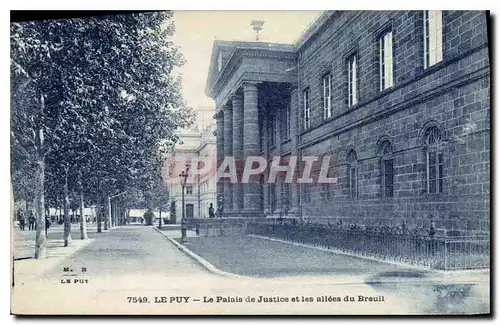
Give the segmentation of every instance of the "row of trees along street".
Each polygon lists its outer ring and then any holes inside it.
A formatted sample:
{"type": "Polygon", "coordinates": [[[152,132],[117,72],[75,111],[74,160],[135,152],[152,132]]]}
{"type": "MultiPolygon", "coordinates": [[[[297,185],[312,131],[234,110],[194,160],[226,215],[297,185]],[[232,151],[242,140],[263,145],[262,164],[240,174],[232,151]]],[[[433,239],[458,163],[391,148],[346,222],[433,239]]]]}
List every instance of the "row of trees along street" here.
{"type": "Polygon", "coordinates": [[[71,245],[70,208],[79,209],[81,239],[87,238],[83,207],[96,205],[97,232],[101,232],[103,221],[105,230],[121,222],[125,209],[139,202],[149,206],[157,204],[162,191],[161,166],[165,156],[177,141],[176,130],[189,126],[193,120],[193,112],[185,103],[181,94],[181,80],[173,70],[184,63],[177,46],[170,40],[175,30],[172,20],[173,12],[150,12],[96,17],[20,22],[11,23],[11,176],[15,201],[26,201],[32,205],[36,222],[36,239],[35,258],[46,258],[45,213],[49,207],[64,207],[64,246],[71,245]],[[113,212],[109,205],[111,198],[120,193],[126,193],[113,199],[113,212]]]}

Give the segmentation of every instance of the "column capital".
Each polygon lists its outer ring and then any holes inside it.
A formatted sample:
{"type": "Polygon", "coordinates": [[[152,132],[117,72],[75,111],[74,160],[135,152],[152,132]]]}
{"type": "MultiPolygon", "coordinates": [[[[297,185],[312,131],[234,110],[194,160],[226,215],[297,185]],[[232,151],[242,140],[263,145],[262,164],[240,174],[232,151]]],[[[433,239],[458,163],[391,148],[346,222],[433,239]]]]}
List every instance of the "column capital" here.
{"type": "Polygon", "coordinates": [[[224,114],[222,109],[218,110],[213,116],[213,118],[217,120],[217,119],[221,118],[219,119],[223,119],[223,116],[224,114]]]}
{"type": "Polygon", "coordinates": [[[255,81],[243,81],[241,85],[242,85],[244,91],[251,90],[256,90],[258,85],[262,83],[263,82],[255,81]]]}
{"type": "Polygon", "coordinates": [[[232,105],[231,105],[228,103],[227,103],[222,106],[222,110],[228,112],[232,111],[232,105]]]}
{"type": "Polygon", "coordinates": [[[230,97],[230,98],[232,101],[237,100],[243,100],[243,93],[237,92],[233,94],[230,97]]]}

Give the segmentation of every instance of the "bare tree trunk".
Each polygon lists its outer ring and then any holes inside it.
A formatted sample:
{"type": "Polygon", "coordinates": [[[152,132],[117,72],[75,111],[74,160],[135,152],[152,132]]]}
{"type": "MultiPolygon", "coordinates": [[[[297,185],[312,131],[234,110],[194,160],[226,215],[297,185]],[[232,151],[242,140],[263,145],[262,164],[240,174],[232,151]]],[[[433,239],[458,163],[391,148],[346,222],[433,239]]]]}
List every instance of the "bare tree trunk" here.
{"type": "Polygon", "coordinates": [[[86,220],[84,214],[84,200],[83,187],[81,182],[80,185],[80,227],[81,239],[84,240],[88,239],[86,223],[86,220]]]}
{"type": "Polygon", "coordinates": [[[123,209],[121,200],[120,200],[118,213],[119,223],[120,226],[124,225],[124,209],[123,209]]]}
{"type": "Polygon", "coordinates": [[[12,255],[11,262],[11,286],[14,287],[15,285],[15,268],[14,270],[15,264],[14,242],[13,237],[14,237],[15,223],[15,215],[14,208],[15,210],[13,191],[13,187],[12,182],[11,180],[10,206],[10,210],[11,216],[10,214],[12,224],[11,231],[11,243],[10,250],[12,255]]]}
{"type": "Polygon", "coordinates": [[[41,122],[44,111],[44,98],[42,93],[40,99],[40,113],[35,141],[37,149],[36,157],[35,161],[36,165],[35,177],[36,181],[35,190],[35,216],[36,220],[35,255],[35,259],[45,259],[46,257],[45,219],[44,212],[45,207],[44,198],[44,179],[45,165],[44,161],[43,148],[44,137],[43,126],[41,122]]]}
{"type": "Polygon", "coordinates": [[[67,168],[65,172],[64,185],[63,191],[64,199],[64,247],[70,246],[72,241],[71,234],[71,223],[69,211],[69,200],[68,179],[68,170],[67,168]]]}
{"type": "Polygon", "coordinates": [[[102,227],[101,208],[101,193],[99,189],[97,194],[96,211],[97,209],[96,214],[97,229],[97,233],[101,233],[102,231],[102,227]]]}
{"type": "Polygon", "coordinates": [[[117,202],[116,200],[112,203],[111,208],[112,208],[111,219],[111,227],[116,227],[116,223],[117,217],[116,219],[117,206],[117,202]]]}
{"type": "Polygon", "coordinates": [[[117,214],[118,221],[118,225],[123,225],[123,216],[122,218],[123,214],[122,211],[121,198],[118,203],[117,214]]]}
{"type": "Polygon", "coordinates": [[[109,196],[106,196],[105,201],[105,215],[104,230],[108,230],[109,229],[110,211],[110,200],[109,196]]]}

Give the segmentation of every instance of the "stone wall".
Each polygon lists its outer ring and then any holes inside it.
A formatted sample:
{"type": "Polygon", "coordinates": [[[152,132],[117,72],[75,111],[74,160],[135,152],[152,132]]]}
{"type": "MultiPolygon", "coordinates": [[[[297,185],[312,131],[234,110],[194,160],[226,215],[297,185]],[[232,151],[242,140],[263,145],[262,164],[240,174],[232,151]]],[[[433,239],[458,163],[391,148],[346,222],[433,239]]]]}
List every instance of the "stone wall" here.
{"type": "MultiPolygon", "coordinates": [[[[337,12],[325,23],[320,32],[300,49],[299,70],[299,99],[304,89],[309,89],[310,95],[312,127],[301,132],[299,144],[302,155],[332,155],[330,175],[338,177],[338,183],[329,185],[310,185],[310,200],[304,200],[305,184],[301,189],[302,197],[301,204],[303,217],[323,222],[341,219],[350,223],[399,225],[404,221],[408,227],[429,227],[432,219],[440,230],[457,230],[463,233],[489,230],[490,160],[490,93],[488,48],[486,13],[477,11],[443,11],[443,61],[424,70],[423,63],[423,18],[421,11],[337,12]],[[426,150],[423,137],[428,127],[438,127],[442,137],[441,151],[443,155],[443,194],[427,194],[426,175],[426,150]],[[378,37],[387,29],[393,32],[394,86],[381,92],[379,86],[378,37]],[[386,139],[393,145],[394,169],[394,197],[383,197],[382,192],[379,144],[386,139]],[[347,106],[347,58],[355,52],[358,56],[360,87],[358,104],[352,107],[347,106]],[[349,193],[347,155],[350,150],[356,151],[358,170],[358,199],[351,199],[349,193]],[[332,73],[332,118],[323,120],[322,77],[325,73],[332,73]]],[[[303,127],[303,103],[301,99],[299,125],[303,127]]]]}
{"type": "MultiPolygon", "coordinates": [[[[199,235],[202,237],[210,237],[231,236],[235,235],[242,236],[247,233],[247,225],[255,218],[235,217],[225,218],[203,219],[197,220],[199,229],[199,235]]],[[[194,229],[197,226],[193,225],[194,229]]]]}

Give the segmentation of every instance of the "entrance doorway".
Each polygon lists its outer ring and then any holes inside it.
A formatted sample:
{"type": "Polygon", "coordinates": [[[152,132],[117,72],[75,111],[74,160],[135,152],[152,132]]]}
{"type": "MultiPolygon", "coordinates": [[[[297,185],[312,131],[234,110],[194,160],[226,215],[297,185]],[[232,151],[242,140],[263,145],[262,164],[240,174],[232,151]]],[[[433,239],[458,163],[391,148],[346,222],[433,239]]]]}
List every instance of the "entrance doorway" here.
{"type": "Polygon", "coordinates": [[[188,219],[192,219],[194,215],[194,205],[192,204],[186,204],[186,218],[188,219]]]}

